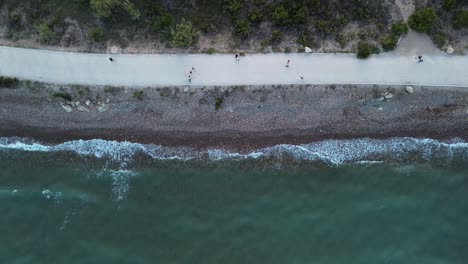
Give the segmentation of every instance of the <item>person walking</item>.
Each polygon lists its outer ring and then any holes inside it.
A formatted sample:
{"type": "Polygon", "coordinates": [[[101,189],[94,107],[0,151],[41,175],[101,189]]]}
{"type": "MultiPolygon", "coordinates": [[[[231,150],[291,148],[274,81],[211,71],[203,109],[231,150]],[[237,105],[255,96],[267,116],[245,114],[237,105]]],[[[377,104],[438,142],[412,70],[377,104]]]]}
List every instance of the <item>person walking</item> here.
{"type": "Polygon", "coordinates": [[[291,62],[288,58],[288,60],[285,67],[289,67],[290,66],[290,62],[291,62]]]}
{"type": "Polygon", "coordinates": [[[236,53],[235,56],[236,61],[239,61],[240,60],[239,55],[239,53],[236,53]]]}
{"type": "Polygon", "coordinates": [[[423,61],[423,56],[420,55],[416,58],[418,59],[417,63],[422,63],[423,61]]]}

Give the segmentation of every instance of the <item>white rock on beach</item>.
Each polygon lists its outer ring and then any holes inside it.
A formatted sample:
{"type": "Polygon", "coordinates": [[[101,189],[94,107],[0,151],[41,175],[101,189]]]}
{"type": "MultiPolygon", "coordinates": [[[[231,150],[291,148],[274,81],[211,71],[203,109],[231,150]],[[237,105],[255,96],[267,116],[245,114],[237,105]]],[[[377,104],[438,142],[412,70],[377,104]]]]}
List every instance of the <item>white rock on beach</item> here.
{"type": "Polygon", "coordinates": [[[413,87],[409,86],[408,85],[405,89],[406,92],[410,94],[413,94],[414,92],[414,91],[413,87]]]}
{"type": "Polygon", "coordinates": [[[446,53],[451,54],[455,53],[454,52],[454,49],[452,45],[449,45],[447,48],[446,53]]]}
{"type": "Polygon", "coordinates": [[[65,111],[69,113],[73,111],[72,107],[68,105],[62,104],[61,105],[61,106],[65,111]]]}
{"type": "Polygon", "coordinates": [[[100,105],[97,107],[97,109],[98,111],[102,113],[103,112],[107,111],[109,109],[108,105],[104,104],[100,105]]]}
{"type": "Polygon", "coordinates": [[[92,105],[91,104],[91,101],[89,100],[88,100],[84,103],[88,106],[92,105]]]}
{"type": "Polygon", "coordinates": [[[183,92],[186,93],[190,90],[189,89],[188,87],[184,87],[183,92]]]}
{"type": "Polygon", "coordinates": [[[87,108],[83,106],[79,105],[77,108],[78,111],[83,112],[89,112],[91,111],[87,108]]]}
{"type": "Polygon", "coordinates": [[[386,99],[390,99],[394,97],[394,95],[392,93],[388,92],[383,94],[382,94],[385,98],[386,99]]]}
{"type": "Polygon", "coordinates": [[[312,49],[308,47],[305,47],[304,51],[306,52],[304,53],[312,53],[312,49]]]}

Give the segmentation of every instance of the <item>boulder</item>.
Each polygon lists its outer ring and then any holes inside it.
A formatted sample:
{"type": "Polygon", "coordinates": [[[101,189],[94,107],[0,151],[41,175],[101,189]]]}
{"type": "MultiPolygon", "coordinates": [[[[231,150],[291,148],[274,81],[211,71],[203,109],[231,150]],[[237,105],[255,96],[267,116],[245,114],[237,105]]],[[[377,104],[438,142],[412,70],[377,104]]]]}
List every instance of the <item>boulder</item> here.
{"type": "Polygon", "coordinates": [[[452,45],[449,45],[447,48],[446,53],[451,54],[455,53],[454,52],[454,49],[452,45]]]}
{"type": "Polygon", "coordinates": [[[304,51],[306,52],[304,53],[312,53],[312,49],[308,47],[305,47],[304,51]]]}
{"type": "Polygon", "coordinates": [[[385,99],[390,99],[394,97],[394,95],[392,93],[388,92],[385,93],[381,95],[385,97],[385,99]]]}
{"type": "Polygon", "coordinates": [[[83,112],[89,112],[91,111],[87,108],[83,106],[79,105],[77,108],[78,111],[83,112]]]}
{"type": "Polygon", "coordinates": [[[99,106],[98,105],[97,110],[101,113],[105,112],[109,109],[108,105],[104,104],[103,104],[99,106]]]}
{"type": "Polygon", "coordinates": [[[66,105],[62,103],[61,106],[65,111],[69,113],[73,111],[72,107],[68,105],[66,105]]]}
{"type": "Polygon", "coordinates": [[[89,100],[88,100],[84,103],[88,106],[92,105],[91,104],[91,101],[89,100]]]}
{"type": "Polygon", "coordinates": [[[408,85],[405,89],[405,91],[409,94],[413,94],[414,92],[414,91],[413,87],[409,86],[408,85]]]}

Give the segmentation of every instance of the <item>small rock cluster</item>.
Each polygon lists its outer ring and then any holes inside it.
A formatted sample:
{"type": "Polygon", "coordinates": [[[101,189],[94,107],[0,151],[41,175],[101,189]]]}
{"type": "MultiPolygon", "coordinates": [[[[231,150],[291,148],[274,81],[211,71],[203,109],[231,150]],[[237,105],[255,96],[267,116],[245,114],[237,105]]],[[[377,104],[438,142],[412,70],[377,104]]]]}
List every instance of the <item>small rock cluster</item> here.
{"type": "Polygon", "coordinates": [[[99,101],[95,104],[89,100],[86,100],[83,104],[79,101],[75,101],[65,102],[67,103],[62,102],[60,103],[62,108],[68,113],[70,113],[75,109],[80,112],[84,112],[88,113],[92,111],[92,110],[96,110],[101,113],[105,112],[109,109],[109,105],[110,99],[108,99],[104,102],[99,101]]]}

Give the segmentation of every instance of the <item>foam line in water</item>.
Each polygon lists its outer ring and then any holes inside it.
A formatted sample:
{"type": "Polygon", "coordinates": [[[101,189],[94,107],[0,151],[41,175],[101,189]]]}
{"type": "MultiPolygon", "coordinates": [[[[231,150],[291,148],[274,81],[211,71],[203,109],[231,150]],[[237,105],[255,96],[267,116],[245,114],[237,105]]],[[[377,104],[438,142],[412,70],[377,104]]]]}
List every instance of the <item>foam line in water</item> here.
{"type": "Polygon", "coordinates": [[[0,150],[18,150],[32,152],[52,152],[69,151],[84,156],[91,156],[99,159],[104,158],[120,163],[124,170],[137,154],[142,154],[158,160],[170,159],[185,160],[234,160],[267,158],[280,159],[291,159],[301,161],[321,161],[333,165],[365,161],[381,161],[389,159],[400,161],[405,161],[412,157],[425,160],[441,158],[450,159],[455,156],[468,159],[468,143],[455,139],[446,142],[430,139],[402,138],[378,139],[365,138],[346,140],[328,140],[299,145],[291,145],[285,144],[259,149],[249,152],[239,153],[221,149],[210,149],[202,151],[181,147],[166,147],[157,145],[126,142],[108,141],[99,139],[89,140],[78,140],[65,142],[57,145],[49,146],[23,138],[0,138],[0,150]]]}

